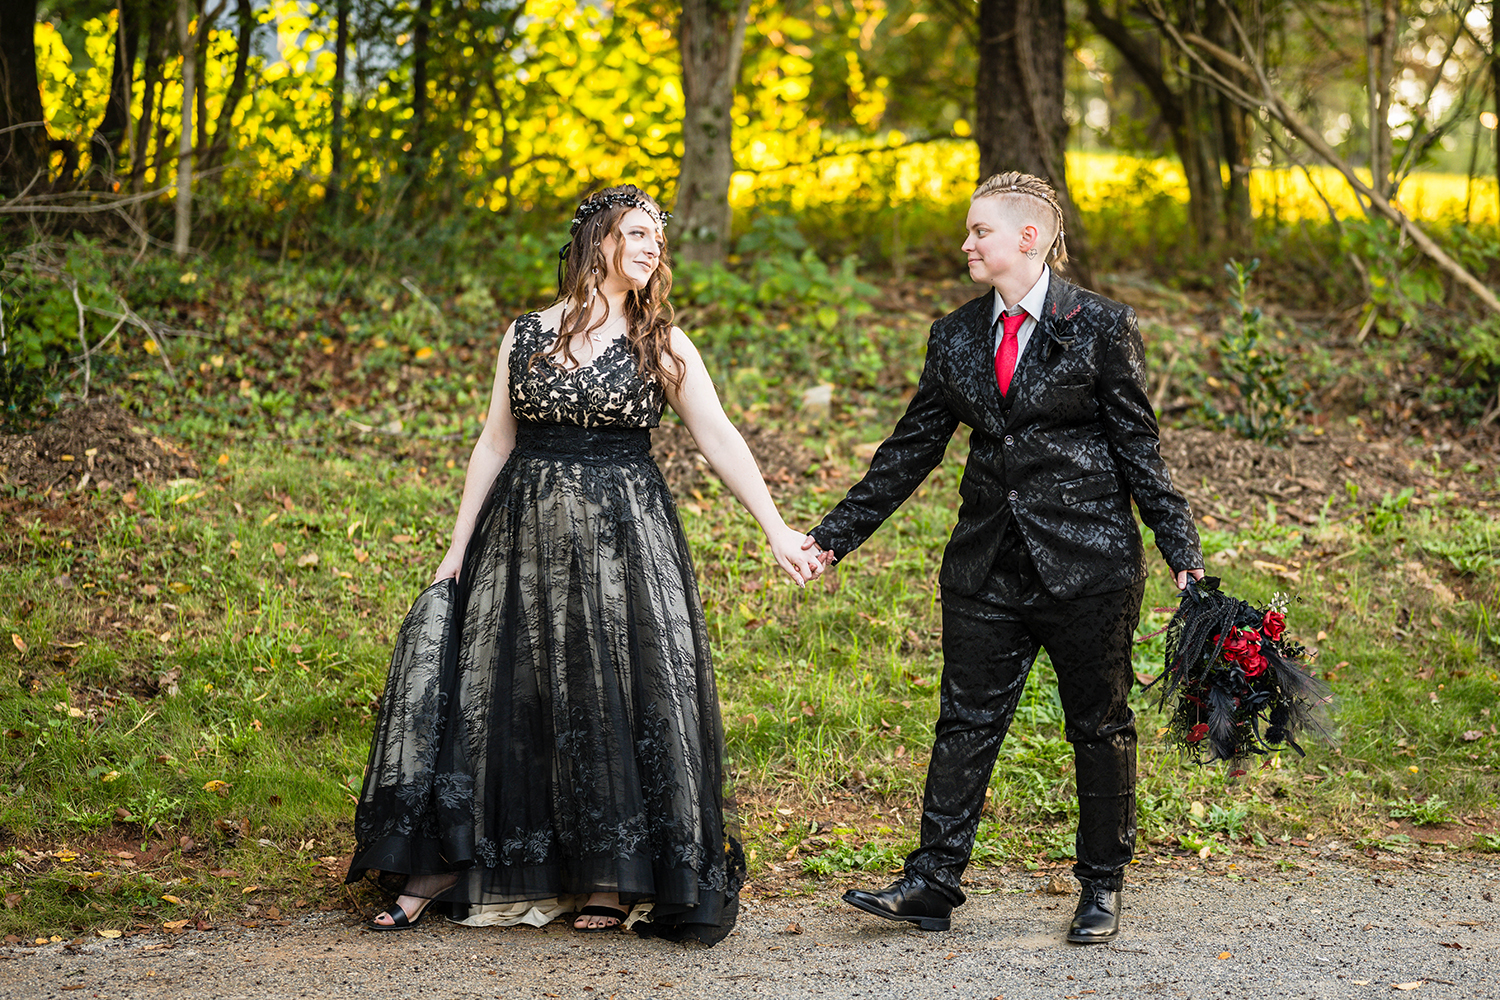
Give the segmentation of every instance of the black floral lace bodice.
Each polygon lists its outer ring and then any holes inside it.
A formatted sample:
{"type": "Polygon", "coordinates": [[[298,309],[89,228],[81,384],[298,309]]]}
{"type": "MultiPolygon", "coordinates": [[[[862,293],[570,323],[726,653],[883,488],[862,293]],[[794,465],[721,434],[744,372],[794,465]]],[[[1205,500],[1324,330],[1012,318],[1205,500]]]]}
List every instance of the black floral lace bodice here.
{"type": "Polygon", "coordinates": [[[569,424],[584,427],[652,428],[658,426],[664,405],[664,392],[658,380],[640,375],[636,362],[623,338],[608,344],[591,364],[567,369],[544,357],[532,363],[533,356],[552,347],[557,331],[544,329],[539,313],[533,312],[518,318],[509,362],[511,407],[514,417],[522,423],[569,424]]]}

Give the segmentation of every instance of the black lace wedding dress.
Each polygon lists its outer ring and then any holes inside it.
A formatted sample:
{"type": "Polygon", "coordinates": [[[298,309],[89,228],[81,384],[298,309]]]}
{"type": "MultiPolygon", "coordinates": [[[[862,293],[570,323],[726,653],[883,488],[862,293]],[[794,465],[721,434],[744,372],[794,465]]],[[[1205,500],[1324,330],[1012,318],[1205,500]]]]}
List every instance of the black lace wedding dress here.
{"type": "Polygon", "coordinates": [[[618,891],[639,932],[716,943],[735,923],[744,868],[742,852],[725,819],[722,728],[703,614],[688,551],[666,483],[649,454],[649,431],[660,419],[664,398],[659,382],[641,376],[623,340],[607,346],[591,365],[568,371],[532,356],[553,342],[536,313],[519,319],[509,364],[517,443],[483,504],[457,583],[444,581],[424,591],[404,623],[396,645],[355,821],[358,844],[347,880],[375,874],[388,891],[399,891],[407,876],[457,872],[458,882],[436,898],[450,903],[454,918],[473,923],[542,922],[573,907],[572,896],[618,891]]]}

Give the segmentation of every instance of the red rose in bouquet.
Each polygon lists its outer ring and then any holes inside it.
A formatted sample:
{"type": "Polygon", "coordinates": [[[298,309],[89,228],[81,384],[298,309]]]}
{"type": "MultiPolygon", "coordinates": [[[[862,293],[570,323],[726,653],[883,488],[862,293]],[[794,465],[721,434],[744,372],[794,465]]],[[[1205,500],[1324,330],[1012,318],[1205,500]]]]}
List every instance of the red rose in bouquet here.
{"type": "Polygon", "coordinates": [[[1215,760],[1236,761],[1286,748],[1303,753],[1295,739],[1305,731],[1332,740],[1328,714],[1331,698],[1327,685],[1308,667],[1309,652],[1287,636],[1286,625],[1287,596],[1276,593],[1267,605],[1259,608],[1221,592],[1217,578],[1190,581],[1167,628],[1164,671],[1152,684],[1162,680],[1161,705],[1176,701],[1165,733],[1200,764],[1215,760]]]}
{"type": "Polygon", "coordinates": [[[1225,660],[1239,664],[1247,677],[1255,677],[1265,672],[1268,665],[1266,659],[1261,650],[1262,635],[1255,629],[1233,629],[1222,647],[1222,654],[1225,660]]]}

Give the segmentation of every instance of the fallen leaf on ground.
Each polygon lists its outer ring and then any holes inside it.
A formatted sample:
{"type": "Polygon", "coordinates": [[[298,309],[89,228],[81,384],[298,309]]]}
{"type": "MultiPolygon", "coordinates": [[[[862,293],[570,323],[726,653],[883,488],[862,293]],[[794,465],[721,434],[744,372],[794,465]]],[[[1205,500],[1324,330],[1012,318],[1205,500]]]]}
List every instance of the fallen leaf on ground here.
{"type": "Polygon", "coordinates": [[[1413,990],[1423,985],[1424,981],[1419,980],[1405,983],[1395,983],[1391,984],[1391,989],[1406,991],[1413,990]]]}
{"type": "Polygon", "coordinates": [[[803,929],[800,924],[796,922],[792,922],[786,926],[784,933],[799,935],[803,933],[803,929]]]}
{"type": "Polygon", "coordinates": [[[1226,960],[1231,957],[1231,953],[1227,951],[1223,951],[1217,956],[1219,960],[1226,960]]]}
{"type": "Polygon", "coordinates": [[[116,939],[121,937],[123,932],[117,929],[101,929],[97,932],[100,937],[108,939],[116,939]]]}
{"type": "Polygon", "coordinates": [[[164,930],[173,931],[179,931],[185,929],[189,922],[186,918],[181,920],[171,921],[166,922],[162,925],[164,930]]]}
{"type": "Polygon", "coordinates": [[[23,654],[27,651],[28,647],[22,637],[15,633],[11,633],[11,639],[16,649],[23,654]]]}
{"type": "Polygon", "coordinates": [[[320,560],[318,553],[314,552],[309,552],[299,557],[296,561],[296,566],[304,568],[317,565],[320,560]]]}

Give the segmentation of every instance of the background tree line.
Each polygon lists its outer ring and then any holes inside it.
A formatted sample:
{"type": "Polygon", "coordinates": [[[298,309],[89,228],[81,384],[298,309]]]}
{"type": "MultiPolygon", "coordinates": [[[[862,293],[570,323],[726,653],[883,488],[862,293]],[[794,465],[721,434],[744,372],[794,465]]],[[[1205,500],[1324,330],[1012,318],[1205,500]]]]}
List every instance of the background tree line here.
{"type": "Polygon", "coordinates": [[[1092,285],[1096,268],[1128,264],[1173,273],[1203,272],[1202,262],[1308,242],[1303,269],[1321,273],[1312,305],[1364,303],[1360,321],[1390,332],[1415,322],[1434,280],[1471,308],[1440,337],[1470,336],[1485,364],[1500,356],[1492,278],[1496,213],[1500,94],[1493,2],[1426,0],[702,0],[595,5],[568,0],[339,0],[328,6],[284,0],[0,0],[0,208],[11,246],[71,230],[184,253],[240,246],[283,258],[330,245],[373,263],[392,246],[486,225],[517,234],[545,232],[588,189],[629,179],[656,191],[673,207],[680,258],[722,263],[759,216],[787,219],[822,253],[890,263],[896,274],[948,265],[955,210],[977,176],[1015,168],[1049,176],[1064,198],[1077,278],[1092,285]],[[1113,162],[1110,192],[1081,209],[1067,162],[1088,151],[1179,164],[1181,182],[1113,162]],[[1464,197],[1438,212],[1410,178],[1433,170],[1465,176],[1464,197]],[[1296,179],[1304,194],[1299,207],[1255,192],[1258,176],[1296,179]],[[1131,198],[1132,222],[1119,217],[1119,195],[1131,198]],[[1169,232],[1154,215],[1182,221],[1169,232]]]}

